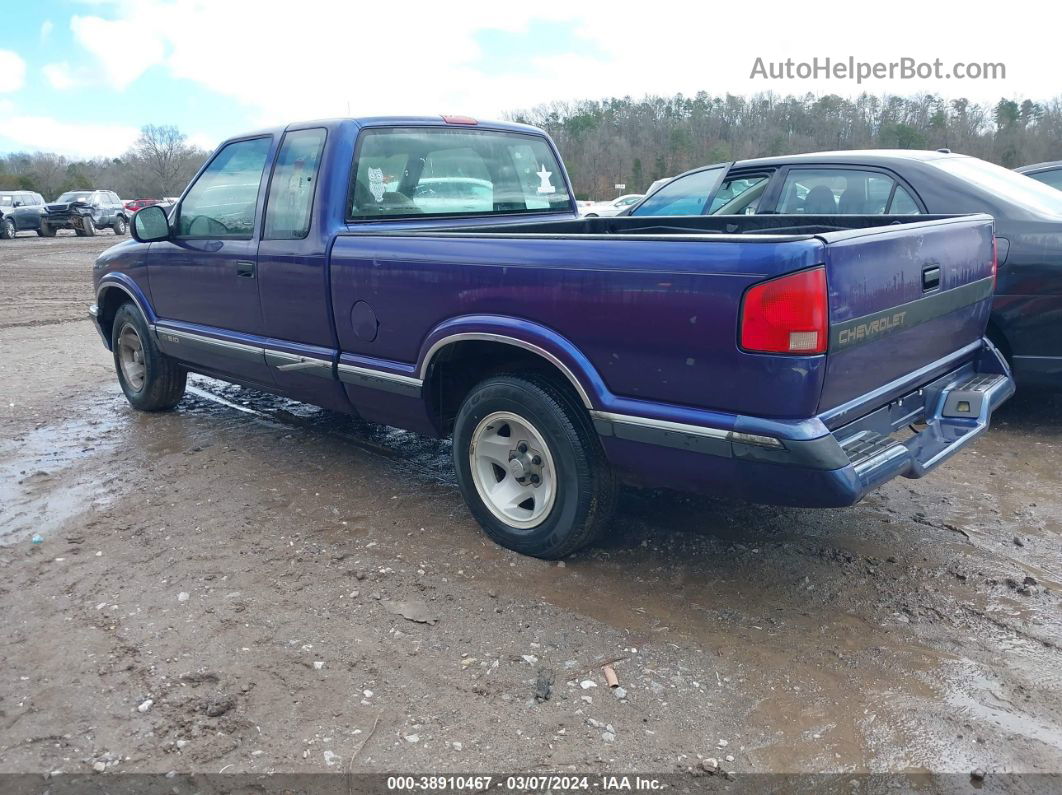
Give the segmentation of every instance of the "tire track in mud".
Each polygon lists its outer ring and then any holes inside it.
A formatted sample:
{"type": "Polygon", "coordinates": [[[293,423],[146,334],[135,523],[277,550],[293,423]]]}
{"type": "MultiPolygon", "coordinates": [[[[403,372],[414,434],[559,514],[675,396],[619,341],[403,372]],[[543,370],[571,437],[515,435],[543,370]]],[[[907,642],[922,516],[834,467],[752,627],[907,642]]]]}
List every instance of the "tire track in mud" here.
{"type": "Polygon", "coordinates": [[[189,384],[188,392],[200,400],[253,416],[282,428],[303,430],[341,440],[379,459],[403,473],[430,481],[434,484],[457,488],[452,472],[449,440],[433,440],[393,427],[372,424],[356,418],[329,412],[265,393],[252,392],[211,379],[195,376],[189,384]],[[353,427],[349,432],[330,427],[338,423],[347,423],[353,427]]]}

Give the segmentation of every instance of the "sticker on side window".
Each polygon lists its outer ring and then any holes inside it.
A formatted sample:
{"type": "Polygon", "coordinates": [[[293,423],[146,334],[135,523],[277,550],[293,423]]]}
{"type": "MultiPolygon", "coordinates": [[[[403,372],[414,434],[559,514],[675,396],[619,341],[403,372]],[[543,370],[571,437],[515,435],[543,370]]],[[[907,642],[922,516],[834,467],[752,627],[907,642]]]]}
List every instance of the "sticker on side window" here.
{"type": "Polygon", "coordinates": [[[553,173],[549,171],[544,166],[541,166],[539,171],[535,173],[540,179],[540,184],[537,190],[538,194],[552,194],[556,192],[556,189],[549,180],[553,173]]]}
{"type": "Polygon", "coordinates": [[[384,177],[382,169],[368,167],[369,189],[371,194],[377,202],[382,201],[385,192],[384,177]]]}

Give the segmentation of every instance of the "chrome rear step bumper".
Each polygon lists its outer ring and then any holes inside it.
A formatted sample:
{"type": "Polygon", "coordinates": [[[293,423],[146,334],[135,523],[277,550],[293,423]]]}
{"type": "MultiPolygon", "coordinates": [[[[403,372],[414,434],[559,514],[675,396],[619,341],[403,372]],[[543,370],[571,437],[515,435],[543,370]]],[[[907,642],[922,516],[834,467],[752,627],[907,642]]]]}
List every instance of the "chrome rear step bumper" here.
{"type": "Polygon", "coordinates": [[[978,360],[911,393],[834,433],[861,484],[868,490],[898,475],[920,479],[987,429],[992,412],[1014,392],[1014,383],[1004,360],[997,350],[987,344],[978,360]],[[902,439],[898,437],[907,427],[914,431],[902,439]],[[925,424],[920,430],[914,430],[914,423],[925,424]]]}

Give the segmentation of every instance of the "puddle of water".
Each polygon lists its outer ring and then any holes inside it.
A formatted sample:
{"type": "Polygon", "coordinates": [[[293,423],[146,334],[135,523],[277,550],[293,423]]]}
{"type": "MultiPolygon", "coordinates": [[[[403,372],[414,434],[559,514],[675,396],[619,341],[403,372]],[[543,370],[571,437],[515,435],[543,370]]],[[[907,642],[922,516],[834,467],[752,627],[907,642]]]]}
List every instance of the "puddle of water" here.
{"type": "Polygon", "coordinates": [[[22,540],[34,533],[48,534],[69,518],[107,500],[106,492],[101,490],[99,481],[79,466],[87,460],[111,452],[118,444],[117,434],[121,421],[112,399],[87,408],[85,417],[59,424],[40,427],[0,446],[0,543],[22,540]]]}

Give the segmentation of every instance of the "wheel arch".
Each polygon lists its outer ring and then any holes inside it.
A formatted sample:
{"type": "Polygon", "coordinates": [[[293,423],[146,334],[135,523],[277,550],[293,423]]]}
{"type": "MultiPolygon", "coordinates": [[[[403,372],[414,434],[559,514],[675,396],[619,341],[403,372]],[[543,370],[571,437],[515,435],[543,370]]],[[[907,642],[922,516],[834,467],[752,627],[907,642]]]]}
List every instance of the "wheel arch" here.
{"type": "Polygon", "coordinates": [[[548,376],[588,411],[601,404],[601,397],[606,391],[604,383],[589,360],[569,341],[552,330],[536,324],[504,318],[490,319],[480,316],[445,324],[428,336],[419,359],[417,374],[423,381],[423,393],[433,422],[442,435],[450,432],[453,419],[464,397],[474,385],[485,378],[502,373],[534,372],[548,376]]]}
{"type": "Polygon", "coordinates": [[[119,307],[125,303],[132,303],[140,311],[149,327],[153,327],[156,321],[156,317],[143,293],[135,283],[131,281],[112,279],[101,283],[97,291],[97,321],[107,341],[111,339],[114,317],[119,307]]]}

